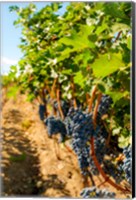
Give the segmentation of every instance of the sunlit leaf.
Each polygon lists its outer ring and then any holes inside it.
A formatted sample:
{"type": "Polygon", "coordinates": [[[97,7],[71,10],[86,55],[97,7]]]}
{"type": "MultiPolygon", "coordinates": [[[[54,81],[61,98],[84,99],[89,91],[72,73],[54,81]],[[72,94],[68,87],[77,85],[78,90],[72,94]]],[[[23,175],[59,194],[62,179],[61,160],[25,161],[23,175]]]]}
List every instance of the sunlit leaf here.
{"type": "Polygon", "coordinates": [[[93,72],[96,77],[103,77],[103,78],[113,73],[118,70],[123,66],[124,66],[124,62],[123,64],[121,54],[109,54],[111,53],[108,54],[100,55],[99,58],[98,58],[94,61],[95,62],[91,64],[91,68],[93,69],[93,72]]]}

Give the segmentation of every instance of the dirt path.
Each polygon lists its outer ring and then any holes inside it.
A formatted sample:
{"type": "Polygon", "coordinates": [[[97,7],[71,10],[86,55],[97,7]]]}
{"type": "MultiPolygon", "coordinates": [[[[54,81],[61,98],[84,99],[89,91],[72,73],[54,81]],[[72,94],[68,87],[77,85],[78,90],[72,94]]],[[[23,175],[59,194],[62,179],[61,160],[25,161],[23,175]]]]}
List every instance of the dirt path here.
{"type": "Polygon", "coordinates": [[[2,151],[2,166],[3,194],[4,196],[25,195],[40,195],[50,197],[78,197],[83,186],[82,181],[78,167],[76,158],[63,147],[57,145],[57,141],[48,138],[47,136],[46,129],[44,125],[40,120],[37,114],[37,105],[32,104],[26,101],[26,95],[18,95],[17,100],[11,99],[4,103],[2,115],[3,116],[2,123],[3,150],[2,151]],[[56,153],[57,148],[59,151],[60,159],[57,158],[56,153]]]}

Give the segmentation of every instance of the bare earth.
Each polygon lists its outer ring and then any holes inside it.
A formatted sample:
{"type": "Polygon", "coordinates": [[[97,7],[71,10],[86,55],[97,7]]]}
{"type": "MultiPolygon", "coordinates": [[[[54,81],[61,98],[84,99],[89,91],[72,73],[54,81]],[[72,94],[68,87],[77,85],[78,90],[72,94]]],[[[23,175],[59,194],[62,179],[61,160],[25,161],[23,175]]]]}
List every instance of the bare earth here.
{"type": "MultiPolygon", "coordinates": [[[[32,104],[32,103],[26,101],[26,95],[19,94],[16,100],[12,99],[6,100],[3,94],[2,121],[2,132],[1,136],[2,142],[2,160],[1,164],[2,168],[2,186],[3,196],[33,196],[56,197],[80,197],[80,193],[83,187],[83,183],[82,178],[78,165],[76,156],[72,153],[68,151],[65,147],[57,143],[57,140],[48,138],[46,128],[43,123],[39,118],[38,113],[38,107],[36,102],[32,104]],[[58,159],[57,154],[59,157],[58,159]]],[[[107,188],[111,191],[118,193],[117,198],[126,198],[128,195],[123,194],[110,186],[105,182],[101,187],[107,188]]],[[[101,177],[94,177],[96,185],[98,185],[105,180],[101,177]]],[[[91,187],[91,181],[90,184],[91,187]]]]}

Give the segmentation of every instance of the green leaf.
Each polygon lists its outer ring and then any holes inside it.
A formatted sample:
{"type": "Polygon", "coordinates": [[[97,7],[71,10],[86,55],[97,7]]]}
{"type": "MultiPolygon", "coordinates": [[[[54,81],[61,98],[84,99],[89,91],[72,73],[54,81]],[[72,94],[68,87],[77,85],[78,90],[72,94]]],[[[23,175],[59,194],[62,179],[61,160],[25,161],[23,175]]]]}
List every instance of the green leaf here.
{"type": "Polygon", "coordinates": [[[130,51],[132,48],[132,36],[128,36],[127,39],[127,46],[130,51]]]}
{"type": "Polygon", "coordinates": [[[130,30],[130,26],[126,25],[128,24],[121,23],[117,23],[117,22],[112,26],[112,30],[114,34],[120,32],[118,31],[122,31],[123,29],[123,31],[130,30]]]}
{"type": "Polygon", "coordinates": [[[120,127],[113,129],[112,134],[114,136],[115,135],[119,135],[121,130],[121,127],[120,127]]]}
{"type": "Polygon", "coordinates": [[[35,99],[35,95],[32,93],[28,94],[28,95],[26,100],[30,102],[31,102],[35,99]]]}
{"type": "Polygon", "coordinates": [[[60,71],[64,74],[69,75],[73,74],[72,73],[72,69],[67,69],[65,70],[60,71]]]}
{"type": "Polygon", "coordinates": [[[71,51],[77,51],[85,48],[95,48],[95,44],[93,42],[89,41],[88,37],[91,33],[93,31],[94,27],[89,27],[85,25],[82,25],[81,27],[81,31],[78,33],[74,31],[73,32],[71,35],[72,36],[67,37],[64,37],[59,40],[59,44],[64,44],[70,46],[74,47],[73,48],[73,50],[71,48],[71,51]]]}
{"type": "Polygon", "coordinates": [[[106,95],[107,93],[110,97],[111,95],[112,101],[113,99],[114,104],[122,98],[128,96],[129,94],[129,92],[127,91],[123,92],[115,91],[106,91],[106,95]]]}
{"type": "Polygon", "coordinates": [[[117,54],[113,53],[115,54],[108,54],[100,55],[99,58],[98,58],[94,61],[95,62],[91,64],[91,66],[93,70],[94,75],[97,77],[101,77],[103,78],[113,73],[118,70],[123,66],[124,66],[124,62],[123,64],[121,54],[117,54]]]}
{"type": "Polygon", "coordinates": [[[16,98],[17,94],[19,90],[19,87],[14,85],[15,86],[13,86],[8,89],[7,96],[9,98],[14,97],[12,98],[16,98]]]}
{"type": "Polygon", "coordinates": [[[129,137],[124,137],[122,134],[119,138],[118,143],[119,141],[119,146],[120,148],[124,148],[124,147],[128,146],[129,142],[130,144],[129,137]]]}
{"type": "Polygon", "coordinates": [[[57,57],[57,62],[63,61],[64,60],[69,57],[70,53],[74,52],[75,50],[76,49],[72,48],[66,47],[68,48],[64,48],[66,49],[64,50],[59,54],[61,55],[57,57]]]}
{"type": "Polygon", "coordinates": [[[124,93],[122,93],[117,91],[113,92],[115,91],[108,91],[105,93],[109,95],[110,96],[111,96],[112,99],[115,104],[118,100],[119,100],[124,97],[124,93]]]}
{"type": "Polygon", "coordinates": [[[101,24],[103,25],[99,26],[98,27],[96,30],[96,34],[98,35],[108,28],[108,25],[106,24],[101,24]]]}
{"type": "Polygon", "coordinates": [[[75,83],[81,86],[82,88],[84,86],[84,82],[85,80],[81,71],[80,71],[76,73],[74,77],[74,83],[75,83]]]}
{"type": "Polygon", "coordinates": [[[26,155],[27,154],[23,153],[20,155],[12,156],[11,155],[9,159],[13,162],[20,162],[25,160],[26,159],[26,155]]]}
{"type": "Polygon", "coordinates": [[[100,84],[100,83],[97,85],[99,90],[103,93],[105,93],[105,88],[104,84],[100,84]]]}
{"type": "Polygon", "coordinates": [[[124,10],[121,10],[120,5],[122,4],[118,2],[112,2],[110,3],[105,3],[104,9],[105,13],[106,14],[116,18],[119,18],[126,19],[127,17],[124,12],[124,10]]]}

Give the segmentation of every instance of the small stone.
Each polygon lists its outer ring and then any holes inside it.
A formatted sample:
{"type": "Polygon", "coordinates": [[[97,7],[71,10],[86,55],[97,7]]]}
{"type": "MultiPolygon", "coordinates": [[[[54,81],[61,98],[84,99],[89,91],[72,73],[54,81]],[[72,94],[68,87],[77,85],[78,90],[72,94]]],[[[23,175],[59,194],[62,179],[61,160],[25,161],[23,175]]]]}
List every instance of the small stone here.
{"type": "Polygon", "coordinates": [[[37,188],[40,188],[42,185],[43,184],[42,181],[38,181],[36,184],[37,188]]]}

